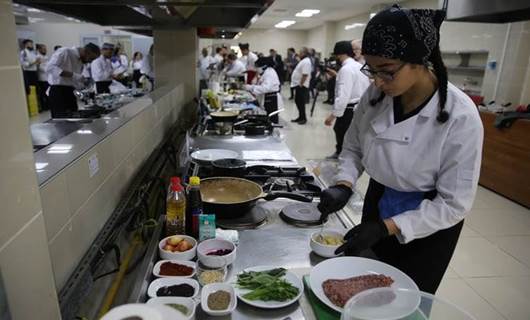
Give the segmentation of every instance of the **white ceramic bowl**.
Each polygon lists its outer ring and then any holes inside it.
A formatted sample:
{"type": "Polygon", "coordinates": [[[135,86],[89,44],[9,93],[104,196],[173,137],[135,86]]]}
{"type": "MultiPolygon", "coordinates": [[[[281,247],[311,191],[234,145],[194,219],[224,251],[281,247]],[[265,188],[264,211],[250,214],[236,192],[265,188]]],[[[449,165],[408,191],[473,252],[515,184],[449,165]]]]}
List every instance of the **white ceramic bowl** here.
{"type": "Polygon", "coordinates": [[[316,241],[316,237],[322,234],[325,235],[329,235],[341,237],[341,238],[345,236],[346,230],[342,229],[324,229],[322,232],[318,231],[312,234],[310,240],[310,246],[313,251],[318,255],[327,258],[337,257],[338,255],[335,254],[335,250],[341,245],[327,245],[320,243],[316,241]]]}
{"type": "Polygon", "coordinates": [[[201,298],[201,306],[204,312],[212,316],[223,316],[231,314],[237,306],[237,298],[235,294],[234,288],[229,284],[223,283],[215,283],[204,286],[202,289],[201,298]],[[208,296],[213,293],[221,290],[230,293],[230,303],[227,309],[223,310],[211,310],[208,306],[208,296]]]}
{"type": "Polygon", "coordinates": [[[197,253],[199,261],[207,267],[212,268],[219,268],[230,265],[235,261],[236,257],[236,246],[230,241],[222,239],[217,238],[215,239],[209,239],[202,242],[197,246],[197,253]],[[206,254],[219,249],[229,249],[233,251],[225,256],[208,255],[206,254]]]}
{"type": "Polygon", "coordinates": [[[160,288],[175,285],[184,284],[188,284],[194,288],[194,294],[190,297],[186,298],[195,298],[198,294],[200,290],[199,284],[196,280],[192,279],[184,278],[177,278],[171,277],[173,278],[160,278],[155,280],[149,285],[148,290],[148,296],[152,298],[158,297],[157,292],[160,288]]]}
{"type": "Polygon", "coordinates": [[[192,298],[178,297],[154,297],[156,298],[152,298],[147,301],[147,305],[160,304],[166,305],[169,304],[180,304],[186,306],[188,309],[188,314],[184,316],[186,320],[194,320],[195,318],[195,310],[196,306],[195,302],[192,298]]]}
{"type": "Polygon", "coordinates": [[[168,260],[167,260],[160,260],[154,265],[153,270],[153,275],[160,278],[192,278],[196,273],[197,268],[195,262],[191,261],[168,260]],[[186,266],[193,268],[193,272],[190,275],[186,276],[177,276],[161,275],[160,273],[161,265],[166,262],[169,262],[186,266]]]}
{"type": "Polygon", "coordinates": [[[201,286],[205,286],[210,283],[204,283],[201,279],[201,274],[205,272],[206,271],[217,271],[222,273],[223,275],[222,280],[216,283],[220,283],[225,282],[228,272],[227,267],[215,268],[211,268],[204,266],[201,262],[197,262],[197,269],[196,276],[197,280],[201,286]]]}
{"type": "Polygon", "coordinates": [[[192,237],[185,235],[176,235],[182,237],[186,240],[190,242],[193,246],[192,248],[186,251],[182,252],[174,252],[168,251],[163,249],[167,242],[170,237],[166,237],[159,242],[159,254],[161,258],[167,260],[171,260],[188,261],[193,259],[196,255],[197,245],[197,241],[192,237]]]}

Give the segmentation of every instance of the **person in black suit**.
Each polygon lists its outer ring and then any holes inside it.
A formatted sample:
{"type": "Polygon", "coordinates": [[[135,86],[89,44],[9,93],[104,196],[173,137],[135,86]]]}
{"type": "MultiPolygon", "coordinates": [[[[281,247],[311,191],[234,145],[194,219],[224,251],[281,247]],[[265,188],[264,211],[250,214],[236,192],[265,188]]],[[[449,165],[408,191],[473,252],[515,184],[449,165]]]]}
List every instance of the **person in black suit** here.
{"type": "Polygon", "coordinates": [[[280,85],[282,85],[285,80],[285,73],[286,73],[284,64],[281,55],[279,55],[275,49],[270,49],[269,54],[270,52],[270,56],[273,60],[274,64],[273,68],[274,68],[278,76],[280,81],[280,85]]]}

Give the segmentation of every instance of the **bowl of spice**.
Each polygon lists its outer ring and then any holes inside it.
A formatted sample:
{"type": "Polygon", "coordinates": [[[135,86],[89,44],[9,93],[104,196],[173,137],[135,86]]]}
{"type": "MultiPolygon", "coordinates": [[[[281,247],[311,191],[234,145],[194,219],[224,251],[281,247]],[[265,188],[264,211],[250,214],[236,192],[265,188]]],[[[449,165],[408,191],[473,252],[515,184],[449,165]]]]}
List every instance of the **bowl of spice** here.
{"type": "Polygon", "coordinates": [[[201,306],[204,311],[208,314],[212,316],[223,316],[231,314],[237,306],[237,300],[234,289],[231,285],[224,283],[215,283],[204,286],[202,289],[201,298],[201,306]]]}
{"type": "Polygon", "coordinates": [[[175,277],[190,278],[194,276],[196,272],[196,263],[192,261],[165,260],[164,260],[160,260],[154,265],[153,270],[153,275],[157,277],[164,278],[175,277]]]}
{"type": "Polygon", "coordinates": [[[192,298],[176,297],[155,297],[157,298],[152,298],[147,301],[147,305],[162,304],[170,307],[176,310],[184,316],[186,320],[190,320],[195,319],[195,303],[192,298]]]}
{"type": "Polygon", "coordinates": [[[198,260],[203,264],[208,267],[213,268],[219,268],[227,266],[231,264],[235,261],[236,257],[236,246],[230,241],[222,239],[216,238],[214,239],[210,239],[203,241],[197,246],[197,250],[198,260]]]}
{"type": "Polygon", "coordinates": [[[227,267],[215,268],[210,268],[204,265],[200,261],[197,264],[197,277],[199,284],[203,286],[214,283],[223,283],[226,279],[227,271],[227,267]]]}
{"type": "Polygon", "coordinates": [[[169,296],[174,297],[180,297],[193,298],[197,296],[199,292],[200,288],[199,284],[196,280],[192,279],[184,278],[160,278],[155,280],[149,285],[148,290],[148,296],[152,298],[157,297],[169,296]]]}

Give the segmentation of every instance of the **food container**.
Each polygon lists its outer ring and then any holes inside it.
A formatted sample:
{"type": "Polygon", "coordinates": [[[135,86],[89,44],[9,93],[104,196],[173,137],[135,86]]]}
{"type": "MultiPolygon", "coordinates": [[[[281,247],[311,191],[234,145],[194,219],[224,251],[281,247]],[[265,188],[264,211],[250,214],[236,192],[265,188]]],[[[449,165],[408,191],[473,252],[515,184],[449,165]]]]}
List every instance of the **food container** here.
{"type": "Polygon", "coordinates": [[[191,261],[168,260],[167,260],[160,260],[154,265],[153,270],[153,275],[160,278],[192,278],[196,273],[197,267],[195,262],[191,261]],[[186,276],[178,276],[162,275],[160,274],[161,266],[164,262],[169,262],[178,264],[186,266],[193,268],[193,272],[190,275],[186,276]]]}
{"type": "Polygon", "coordinates": [[[187,298],[195,298],[198,294],[200,290],[199,284],[196,280],[187,278],[177,278],[171,277],[173,278],[160,278],[155,280],[149,285],[148,290],[148,296],[152,298],[157,297],[157,292],[160,288],[165,287],[182,284],[188,284],[194,288],[194,294],[190,297],[184,297],[187,298]]]}
{"type": "Polygon", "coordinates": [[[237,298],[234,289],[231,285],[223,283],[213,283],[215,284],[210,284],[203,287],[201,295],[201,306],[204,312],[205,312],[209,315],[214,316],[223,316],[231,314],[237,306],[237,298]],[[227,309],[223,310],[211,310],[208,306],[208,296],[211,294],[220,290],[228,292],[230,295],[230,302],[227,309]]]}
{"type": "Polygon", "coordinates": [[[328,245],[320,243],[316,239],[321,235],[328,235],[343,238],[347,230],[339,229],[324,229],[324,230],[316,232],[311,235],[310,242],[310,246],[313,251],[318,255],[323,257],[328,258],[336,257],[335,250],[341,245],[328,245]]]}
{"type": "Polygon", "coordinates": [[[196,255],[197,246],[197,242],[194,238],[184,235],[176,235],[183,238],[188,241],[192,244],[192,248],[186,251],[182,252],[174,252],[168,251],[163,249],[167,242],[170,237],[166,237],[159,242],[159,254],[162,259],[169,260],[174,260],[185,261],[192,260],[196,255]]]}
{"type": "Polygon", "coordinates": [[[196,306],[194,301],[192,298],[178,297],[156,297],[148,300],[146,305],[164,304],[162,305],[173,304],[180,304],[184,306],[188,309],[188,314],[182,316],[187,320],[195,320],[195,310],[196,306]]]}
{"type": "Polygon", "coordinates": [[[212,268],[219,268],[227,266],[231,264],[235,261],[236,257],[236,246],[231,242],[227,240],[216,238],[214,239],[209,239],[202,242],[197,246],[197,252],[198,258],[201,263],[207,267],[212,268]],[[230,253],[222,256],[211,255],[207,255],[207,254],[217,250],[232,250],[230,253]]]}
{"type": "Polygon", "coordinates": [[[227,276],[227,267],[215,268],[210,268],[203,265],[202,263],[198,262],[197,265],[197,279],[199,283],[201,286],[205,286],[212,283],[221,283],[225,281],[227,276]],[[218,281],[209,282],[205,282],[203,279],[204,275],[202,275],[206,272],[218,272],[222,275],[218,281]]]}

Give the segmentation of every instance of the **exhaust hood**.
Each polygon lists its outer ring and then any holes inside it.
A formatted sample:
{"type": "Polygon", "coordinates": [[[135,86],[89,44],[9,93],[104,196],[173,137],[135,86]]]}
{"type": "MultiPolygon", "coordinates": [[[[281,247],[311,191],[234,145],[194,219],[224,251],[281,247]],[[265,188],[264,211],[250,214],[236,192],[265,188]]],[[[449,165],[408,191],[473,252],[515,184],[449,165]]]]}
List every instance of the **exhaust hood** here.
{"type": "Polygon", "coordinates": [[[504,23],[528,20],[530,20],[530,0],[447,0],[439,0],[440,6],[441,8],[446,1],[447,3],[447,20],[450,21],[474,22],[491,23],[504,23]]]}

